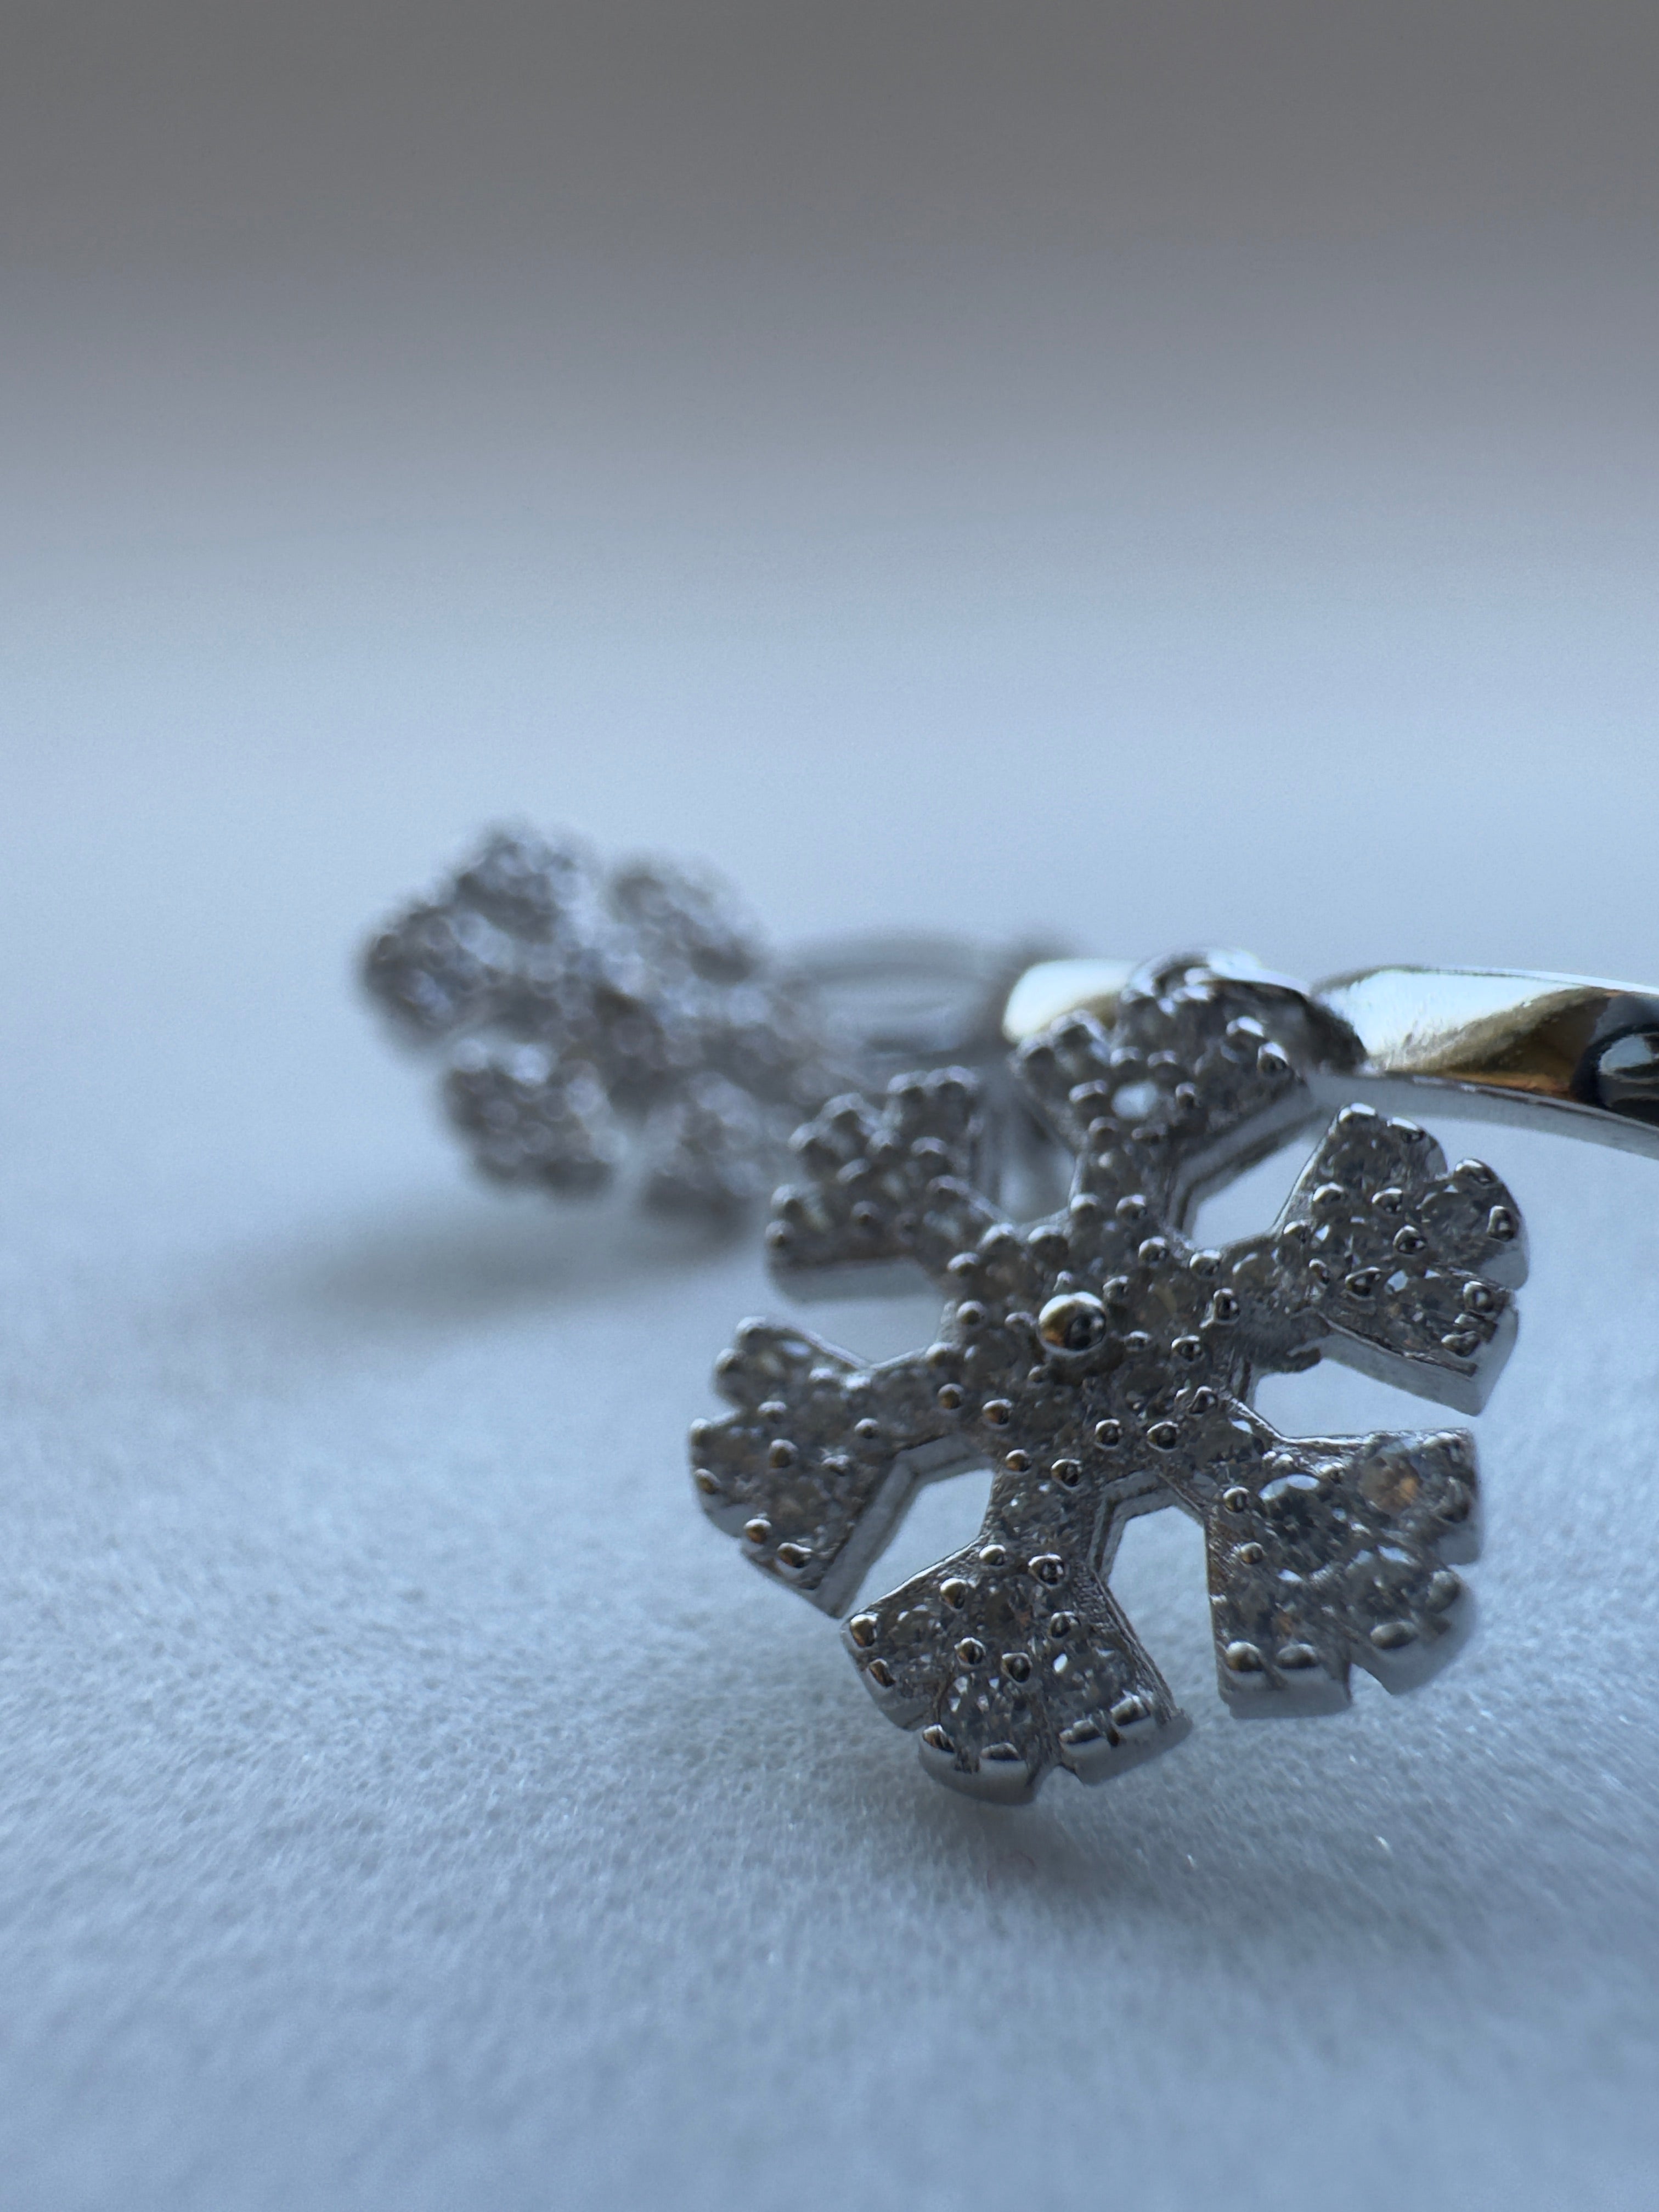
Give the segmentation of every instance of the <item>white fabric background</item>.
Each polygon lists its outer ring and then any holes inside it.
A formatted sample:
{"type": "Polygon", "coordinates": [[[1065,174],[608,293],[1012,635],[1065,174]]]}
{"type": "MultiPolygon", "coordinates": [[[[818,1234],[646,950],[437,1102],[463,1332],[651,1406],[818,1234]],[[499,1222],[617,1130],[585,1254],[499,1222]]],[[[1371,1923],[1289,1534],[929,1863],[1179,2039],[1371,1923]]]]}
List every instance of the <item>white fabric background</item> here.
{"type": "MultiPolygon", "coordinates": [[[[1396,957],[1658,975],[1650,166],[1607,183],[1642,80],[1613,40],[1602,78],[1543,140],[1480,104],[1492,76],[1478,10],[1460,91],[1397,136],[1358,72],[1233,118],[1256,198],[1167,86],[1115,181],[1044,168],[1079,17],[921,10],[976,52],[972,98],[869,73],[905,126],[813,168],[818,101],[866,124],[865,76],[750,64],[784,87],[725,116],[726,47],[684,99],[709,112],[660,151],[681,87],[641,104],[632,62],[566,99],[504,64],[450,137],[452,74],[396,46],[409,141],[375,136],[364,86],[392,48],[292,82],[258,53],[222,82],[207,18],[159,9],[132,66],[52,49],[9,282],[3,777],[0,810],[0,2203],[18,2212],[538,2212],[540,2207],[1124,2207],[1137,2212],[1643,2212],[1659,2194],[1659,1167],[1497,1129],[1443,1133],[1492,1159],[1519,1195],[1535,1253],[1519,1347],[1480,1429],[1489,1536],[1480,1642],[1445,1677],[1339,1719],[1258,1730],[1218,1709],[1206,1638],[1200,1547],[1170,1516],[1136,1527],[1117,1578],[1197,1725],[1168,1759],[1097,1792],[1054,1784],[1016,1814],[937,1790],[866,1699],[828,1623],[750,1575],[694,1508],[683,1451],[732,1326],[779,1302],[750,1239],[713,1245],[628,1213],[511,1204],[465,1180],[415,1066],[399,1060],[353,998],[352,951],[477,825],[503,814],[703,854],[739,881],[781,937],[860,921],[915,921],[1147,953],[1220,940],[1309,975],[1396,957]],[[545,158],[599,179],[546,258],[488,261],[545,158]],[[1136,225],[1093,259],[1054,212],[1121,205],[1136,225]],[[446,234],[425,190],[433,169],[478,185],[446,234]],[[619,198],[603,149],[661,153],[619,198]],[[1033,90],[1030,55],[1056,40],[1053,83],[1033,90]]],[[[1283,1382],[1266,1408],[1287,1426],[1420,1418],[1340,1370],[1283,1382]]],[[[897,1349],[931,1327],[927,1305],[819,1317],[863,1350],[897,1349]]],[[[893,1571],[973,1518],[972,1483],[935,1495],[893,1571]]],[[[1293,1158],[1228,1200],[1239,1226],[1260,1219],[1293,1158]]],[[[1584,88],[1554,48],[1522,58],[1549,94],[1584,88]]]]}

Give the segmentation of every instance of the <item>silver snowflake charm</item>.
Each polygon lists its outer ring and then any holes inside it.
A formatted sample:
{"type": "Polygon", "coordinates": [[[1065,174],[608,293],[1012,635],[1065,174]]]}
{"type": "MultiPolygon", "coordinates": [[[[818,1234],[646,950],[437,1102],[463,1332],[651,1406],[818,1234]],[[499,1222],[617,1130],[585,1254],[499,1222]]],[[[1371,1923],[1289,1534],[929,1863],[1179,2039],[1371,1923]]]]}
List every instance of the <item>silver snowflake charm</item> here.
{"type": "Polygon", "coordinates": [[[1054,1765],[1097,1782],[1178,1741],[1188,1723],[1106,1585],[1117,1541],[1131,1516],[1176,1504],[1204,1523],[1221,1696],[1239,1717],[1318,1714],[1343,1707],[1356,1663],[1395,1691],[1422,1684],[1467,1632],[1471,1601],[1455,1571],[1478,1548],[1474,1446],[1462,1431],[1286,1438],[1250,1408],[1255,1379],[1332,1357],[1466,1411],[1482,1403],[1510,1348],[1526,1251],[1517,1209],[1492,1170],[1475,1160],[1452,1168],[1421,1127],[1350,1105],[1332,1121],[1273,1229],[1221,1249],[1195,1249],[1183,1233],[1200,1198],[1319,1118],[1305,1074],[1343,1065],[1354,1041],[1323,1007],[1238,960],[1190,955],[1141,970],[1121,995],[1113,1027],[1072,1014],[1021,1049],[1013,1065],[1028,1100],[1077,1163],[1069,1206],[1025,1228],[1002,1218],[975,1085],[958,1070],[897,1079],[879,1107],[842,1097],[795,1138],[804,1179],[779,1194],[769,1243],[780,1278],[804,1287],[856,1265],[919,1264],[949,1301],[936,1344],[872,1368],[800,1330],[750,1322],[718,1365],[719,1389],[737,1410],[693,1429],[694,1478],[704,1507],[758,1567],[834,1613],[846,1610],[920,1484],[989,1462],[995,1475],[985,1524],[971,1547],[853,1614],[844,1635],[868,1687],[895,1723],[920,1730],[923,1764],[938,1780],[1004,1802],[1028,1800],[1054,1765]]]}
{"type": "Polygon", "coordinates": [[[552,844],[528,833],[497,832],[434,894],[398,916],[368,945],[362,971],[371,994],[416,1040],[450,1047],[443,1092],[448,1113],[487,1176],[567,1195],[594,1191],[610,1180],[626,1155],[629,1127],[642,1131],[645,1196],[657,1207],[722,1211],[767,1189],[790,1131],[833,1091],[859,1079],[858,1060],[837,1048],[807,979],[775,959],[728,889],[712,876],[668,862],[635,862],[605,872],[572,840],[552,844]]]}

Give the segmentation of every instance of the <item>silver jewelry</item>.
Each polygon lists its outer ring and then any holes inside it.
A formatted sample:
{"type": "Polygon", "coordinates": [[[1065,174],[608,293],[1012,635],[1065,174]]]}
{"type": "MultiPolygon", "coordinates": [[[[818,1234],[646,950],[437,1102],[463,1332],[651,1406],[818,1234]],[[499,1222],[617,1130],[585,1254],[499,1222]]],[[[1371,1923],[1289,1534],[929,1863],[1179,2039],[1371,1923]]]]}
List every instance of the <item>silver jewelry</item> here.
{"type": "Polygon", "coordinates": [[[1456,1429],[1329,1438],[1282,1437],[1249,1404],[1256,1378],[1332,1357],[1462,1411],[1479,1410],[1510,1350],[1527,1250],[1518,1206],[1489,1166],[1446,1158],[1401,1104],[1534,1121],[1659,1154],[1659,1000],[1610,985],[1537,976],[1381,969],[1310,990],[1238,957],[1208,953],[1152,964],[1048,963],[1020,979],[1006,1008],[1018,1085],[1076,1164],[1069,1205],[1018,1227],[998,1208],[994,1137],[970,1073],[942,1070],[895,1080],[880,1103],[840,1098],[796,1136],[799,1179],[778,1196],[768,1243],[775,1276],[797,1293],[919,1266],[948,1299],[934,1345],[872,1367],[801,1329],[750,1321],[715,1370],[732,1413],[693,1427],[694,1482],[705,1509],[760,1570],[835,1614],[846,1611],[920,1485],[990,1462],[994,1487],[977,1540],[848,1620],[847,1648],[884,1711],[920,1735],[923,1766],[941,1783],[1006,1803],[1028,1801],[1054,1766],[1098,1782],[1177,1742],[1188,1725],[1106,1584],[1116,1544],[1129,1517],[1176,1504],[1204,1523],[1221,1697],[1240,1717],[1325,1713],[1344,1706],[1356,1664],[1395,1691],[1425,1683],[1465,1638],[1473,1602],[1456,1570],[1478,1551],[1479,1498],[1473,1438],[1456,1429]],[[1276,1224],[1218,1249],[1194,1249],[1184,1233],[1198,1200],[1335,1109],[1276,1224]]]}
{"type": "MultiPolygon", "coordinates": [[[[1376,1106],[1520,1125],[1659,1158],[1659,994],[1624,983],[1524,971],[1387,966],[1336,976],[1311,988],[1310,996],[1336,1024],[1341,1048],[1308,1074],[1313,1094],[1322,1103],[1358,1096],[1376,1106]]],[[[1109,1024],[1131,969],[1114,960],[1062,958],[1035,963],[1019,977],[1007,998],[1003,1029],[1010,1043],[1023,1042],[1070,1011],[1087,1012],[1109,1024]]],[[[1225,956],[1243,975],[1249,963],[1225,956]]]]}
{"type": "Polygon", "coordinates": [[[836,939],[780,959],[726,885],[709,872],[671,860],[634,860],[605,871],[576,840],[497,830],[434,891],[395,916],[368,945],[362,966],[367,988],[408,1038],[446,1050],[442,1093],[447,1112],[487,1176],[565,1197],[598,1191],[635,1152],[645,1201],[657,1209],[722,1212],[770,1189],[793,1128],[835,1092],[880,1081],[906,1062],[1000,1057],[1007,989],[1032,957],[1029,949],[996,952],[940,937],[890,935],[836,939]]]}

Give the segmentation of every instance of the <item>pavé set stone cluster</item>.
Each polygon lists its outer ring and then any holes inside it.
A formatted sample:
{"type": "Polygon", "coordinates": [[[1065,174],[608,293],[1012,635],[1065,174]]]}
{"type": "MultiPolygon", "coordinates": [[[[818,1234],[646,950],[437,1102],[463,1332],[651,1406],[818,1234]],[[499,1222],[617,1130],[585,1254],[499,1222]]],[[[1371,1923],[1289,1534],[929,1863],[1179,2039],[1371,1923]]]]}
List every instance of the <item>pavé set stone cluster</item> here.
{"type": "Polygon", "coordinates": [[[1352,1104],[1336,1113],[1273,1229],[1216,1249],[1194,1246],[1184,1231],[1200,1197],[1322,1115],[1304,1072],[1343,1043],[1300,994],[1182,958],[1145,969],[1120,995],[1114,1024],[1070,1014],[1015,1056],[1022,1092],[1077,1163],[1069,1205],[1031,1225],[1010,1223],[995,1205],[993,1140],[970,1079],[951,1072],[897,1080],[880,1104],[840,1099],[795,1139],[801,1179],[779,1194],[767,1241],[780,1279],[805,1286],[816,1271],[909,1260],[947,1300],[937,1342],[872,1368],[801,1330],[750,1322],[717,1368],[718,1387],[736,1410],[694,1428],[695,1485],[707,1511],[760,1568],[831,1613],[847,1608],[920,1485],[989,1462],[995,1476],[984,1525],[972,1546],[852,1614],[847,1645],[884,1711],[920,1735],[924,1766],[943,1783],[1005,1802],[1028,1799],[1054,1766],[1097,1782],[1177,1742],[1188,1723],[1111,1594],[1107,1577],[1121,1530],[1133,1515],[1176,1504],[1204,1525],[1221,1694],[1239,1715],[1317,1714],[1345,1705],[1355,1664],[1397,1690],[1423,1683],[1463,1640],[1471,1602],[1455,1568],[1477,1549],[1478,1498],[1473,1439],[1455,1430],[1311,1439],[1281,1436],[1250,1407],[1256,1379],[1334,1356],[1455,1407],[1478,1407],[1508,1353],[1526,1250],[1517,1208],[1490,1168],[1469,1159],[1452,1169],[1421,1127],[1352,1104]]]}

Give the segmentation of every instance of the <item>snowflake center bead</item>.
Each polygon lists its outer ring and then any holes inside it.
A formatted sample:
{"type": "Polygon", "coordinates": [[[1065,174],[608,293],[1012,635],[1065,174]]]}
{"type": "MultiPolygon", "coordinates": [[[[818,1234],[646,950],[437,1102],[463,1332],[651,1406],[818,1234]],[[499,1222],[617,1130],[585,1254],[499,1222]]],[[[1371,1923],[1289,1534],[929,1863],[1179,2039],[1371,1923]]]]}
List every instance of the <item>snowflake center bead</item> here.
{"type": "Polygon", "coordinates": [[[1106,1341],[1109,1326],[1104,1305],[1099,1298],[1089,1293],[1066,1290],[1049,1298],[1037,1316],[1038,1333],[1048,1350],[1074,1358],[1096,1353],[1106,1341]]]}
{"type": "Polygon", "coordinates": [[[1490,1170],[1474,1161],[1451,1169],[1422,1129],[1352,1106],[1335,1116],[1272,1229],[1219,1249],[1193,1249],[1185,1232],[1199,1198],[1319,1119],[1304,1071],[1344,1062],[1330,1016],[1296,988],[1212,958],[1189,957],[1143,969],[1121,994],[1114,1026],[1069,1015],[1014,1056],[1026,1098],[1077,1163],[1068,1206],[1023,1229],[1000,1215],[976,1089],[958,1070],[900,1079],[879,1105],[838,1099],[795,1139],[801,1177],[780,1196],[769,1246],[779,1278],[802,1292],[855,1264],[908,1261],[948,1298],[938,1341],[922,1352],[870,1367],[803,1331],[747,1322],[718,1375],[733,1412],[693,1431],[699,1499],[757,1566],[832,1613],[847,1609],[920,1485],[988,1462],[994,1474],[985,1522],[974,1545],[853,1614],[847,1644],[869,1689],[894,1721],[919,1731],[923,1764],[943,1783],[1006,1802],[1028,1799],[1055,1765],[1096,1782],[1169,1747],[1188,1723],[1109,1590],[1109,1566],[1129,1517],[1175,1504],[1204,1524],[1220,1694],[1241,1717],[1324,1712],[1346,1704],[1354,1664],[1399,1690],[1427,1680],[1467,1633],[1471,1606],[1454,1565],[1474,1555],[1477,1495],[1472,1441],[1459,1431],[1301,1440],[1279,1435],[1249,1403],[1257,1378],[1333,1356],[1454,1406],[1478,1407],[1507,1354],[1525,1262],[1517,1210],[1490,1170]]]}

